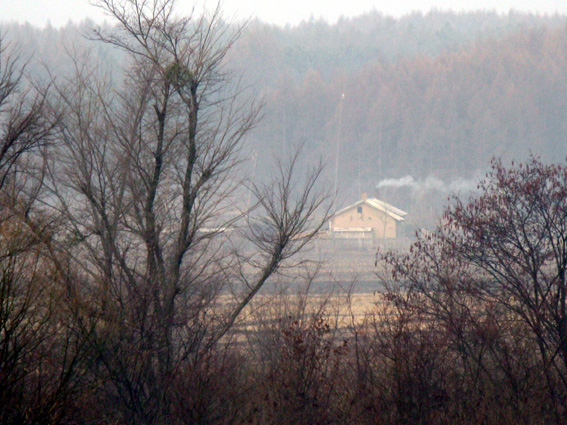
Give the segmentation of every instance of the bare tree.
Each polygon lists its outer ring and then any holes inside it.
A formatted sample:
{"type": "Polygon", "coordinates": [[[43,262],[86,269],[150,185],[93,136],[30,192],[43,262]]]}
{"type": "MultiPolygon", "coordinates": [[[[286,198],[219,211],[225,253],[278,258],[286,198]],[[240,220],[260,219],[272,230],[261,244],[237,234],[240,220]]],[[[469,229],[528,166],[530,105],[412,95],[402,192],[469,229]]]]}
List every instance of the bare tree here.
{"type": "Polygon", "coordinates": [[[17,51],[3,44],[0,36],[0,383],[0,423],[60,423],[70,412],[80,381],[77,367],[82,355],[81,342],[64,313],[64,293],[48,248],[58,231],[56,222],[38,206],[38,197],[43,178],[43,164],[40,153],[45,151],[54,140],[60,117],[50,108],[47,89],[40,89],[24,78],[25,66],[17,51]]]}
{"type": "MultiPolygon", "coordinates": [[[[297,168],[301,148],[299,147],[288,159],[282,158],[278,159],[271,180],[263,184],[252,184],[252,190],[259,208],[259,215],[252,218],[247,213],[244,237],[251,242],[256,249],[251,255],[237,255],[237,267],[241,289],[236,296],[234,309],[228,313],[228,319],[216,333],[213,341],[218,341],[234,324],[239,315],[268,280],[286,261],[300,253],[315,236],[328,217],[330,204],[325,202],[329,199],[329,192],[317,185],[322,169],[321,163],[312,169],[302,173],[297,168]]],[[[285,265],[293,268],[303,261],[300,261],[285,265]]]]}
{"type": "Polygon", "coordinates": [[[32,87],[26,88],[23,80],[25,67],[17,52],[4,43],[0,33],[0,182],[0,188],[5,194],[7,182],[15,180],[14,176],[17,167],[24,155],[48,144],[51,140],[58,121],[48,109],[46,98],[47,90],[38,90],[32,87]]]}
{"type": "Polygon", "coordinates": [[[444,220],[433,235],[418,240],[410,253],[402,256],[387,255],[385,259],[391,266],[395,281],[402,284],[405,291],[390,294],[392,299],[408,308],[420,311],[433,323],[445,329],[463,364],[462,369],[474,378],[471,382],[480,387],[482,378],[492,383],[500,373],[519,405],[538,387],[547,392],[546,401],[539,406],[539,415],[560,423],[565,421],[567,393],[567,280],[567,167],[562,164],[545,164],[535,157],[528,162],[507,168],[498,160],[493,161],[492,170],[479,185],[479,194],[466,202],[459,200],[445,212],[444,220]],[[521,383],[528,376],[535,377],[529,389],[521,383]]]}
{"type": "Polygon", "coordinates": [[[233,248],[241,245],[232,232],[238,219],[250,216],[242,213],[243,180],[241,171],[243,138],[254,127],[260,111],[253,98],[247,98],[224,66],[225,56],[242,31],[223,22],[218,9],[209,15],[177,18],[174,1],[104,0],[94,2],[118,22],[117,30],[107,33],[94,31],[94,38],[123,50],[131,61],[120,85],[85,61],[75,61],[76,74],[62,82],[54,82],[65,116],[60,147],[49,163],[49,191],[45,201],[68,225],[67,239],[57,246],[70,259],[80,287],[70,288],[81,314],[78,320],[94,354],[93,371],[113,399],[118,401],[116,415],[129,423],[162,423],[171,418],[174,383],[180,370],[198,370],[190,367],[226,335],[242,311],[266,281],[315,234],[327,216],[324,207],[319,222],[312,221],[326,197],[316,190],[320,169],[316,168],[303,185],[297,186],[292,179],[296,158],[288,165],[280,165],[278,178],[272,187],[254,186],[263,230],[254,244],[263,252],[259,256],[233,248]],[[221,301],[222,290],[236,287],[237,300],[221,301]],[[252,269],[243,272],[242,263],[253,264],[252,269]]]}

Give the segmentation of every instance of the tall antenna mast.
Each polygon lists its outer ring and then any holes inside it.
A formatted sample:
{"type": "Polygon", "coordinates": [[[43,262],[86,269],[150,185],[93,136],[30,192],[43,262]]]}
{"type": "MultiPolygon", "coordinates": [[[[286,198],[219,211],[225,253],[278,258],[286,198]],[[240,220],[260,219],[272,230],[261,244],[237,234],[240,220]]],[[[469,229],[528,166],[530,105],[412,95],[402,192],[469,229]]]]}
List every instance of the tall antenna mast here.
{"type": "Polygon", "coordinates": [[[339,117],[337,137],[336,146],[335,170],[334,183],[334,187],[333,210],[333,214],[335,211],[335,205],[337,196],[338,184],[338,175],[339,159],[340,145],[341,135],[342,117],[343,103],[345,96],[342,92],[339,104],[339,117]]]}
{"type": "MultiPolygon", "coordinates": [[[[253,161],[253,170],[252,179],[253,181],[256,173],[257,161],[257,155],[258,153],[256,149],[254,149],[251,154],[251,158],[253,161]]],[[[248,198],[246,206],[246,215],[249,216],[250,209],[250,205],[252,193],[252,188],[250,188],[249,191],[248,198]]]]}

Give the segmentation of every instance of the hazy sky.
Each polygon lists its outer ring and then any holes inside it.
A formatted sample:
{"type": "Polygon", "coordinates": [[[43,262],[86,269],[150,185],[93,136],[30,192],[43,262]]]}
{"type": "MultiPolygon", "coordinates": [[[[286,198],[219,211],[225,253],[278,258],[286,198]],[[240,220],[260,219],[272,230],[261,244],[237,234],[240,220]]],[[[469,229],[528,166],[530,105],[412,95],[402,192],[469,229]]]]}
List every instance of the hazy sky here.
{"type": "MultiPolygon", "coordinates": [[[[266,22],[284,25],[288,23],[293,25],[305,20],[322,17],[332,22],[336,21],[340,16],[354,16],[372,10],[376,10],[384,14],[398,17],[416,11],[428,12],[432,9],[461,11],[482,9],[495,10],[501,13],[507,13],[510,9],[542,13],[558,13],[567,14],[567,1],[563,0],[224,0],[223,10],[225,16],[239,19],[256,16],[266,22]]],[[[49,20],[54,27],[66,24],[69,20],[80,21],[88,17],[100,22],[104,19],[102,12],[89,5],[89,0],[0,0],[0,21],[8,21],[29,22],[35,25],[44,26],[49,20]]],[[[205,2],[211,6],[217,3],[213,0],[178,0],[179,10],[188,9],[195,3],[201,5],[205,2]]]]}

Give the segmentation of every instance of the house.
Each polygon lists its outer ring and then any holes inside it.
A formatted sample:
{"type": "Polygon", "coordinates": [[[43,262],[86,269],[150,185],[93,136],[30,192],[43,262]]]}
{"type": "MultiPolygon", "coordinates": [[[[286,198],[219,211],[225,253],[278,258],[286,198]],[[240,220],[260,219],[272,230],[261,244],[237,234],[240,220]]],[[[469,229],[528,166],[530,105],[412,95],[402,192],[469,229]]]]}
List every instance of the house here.
{"type": "Polygon", "coordinates": [[[329,232],[332,238],[339,239],[368,239],[372,240],[396,238],[398,223],[402,222],[407,213],[383,201],[376,198],[368,198],[366,194],[362,194],[362,199],[355,203],[335,213],[331,218],[329,224],[329,232]]]}

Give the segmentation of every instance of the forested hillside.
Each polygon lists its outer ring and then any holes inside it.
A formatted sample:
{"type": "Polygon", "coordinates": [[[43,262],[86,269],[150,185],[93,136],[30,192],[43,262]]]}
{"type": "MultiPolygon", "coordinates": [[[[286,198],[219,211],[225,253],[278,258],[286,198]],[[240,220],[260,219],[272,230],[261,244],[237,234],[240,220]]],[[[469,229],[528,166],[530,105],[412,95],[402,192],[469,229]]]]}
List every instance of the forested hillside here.
{"type": "Polygon", "coordinates": [[[545,25],[537,28],[522,27],[501,36],[493,36],[451,47],[434,55],[423,53],[391,60],[368,61],[349,73],[341,69],[329,77],[319,68],[311,67],[300,80],[284,76],[267,90],[267,112],[256,140],[259,151],[269,140],[269,145],[279,149],[295,141],[304,140],[313,156],[323,155],[330,159],[328,173],[333,174],[336,143],[340,143],[339,176],[345,188],[354,187],[370,190],[381,180],[412,175],[416,180],[436,177],[448,183],[458,179],[469,179],[485,170],[491,157],[498,156],[507,159],[523,159],[530,152],[549,158],[566,156],[567,150],[564,141],[567,85],[565,67],[566,47],[566,28],[545,25]],[[341,128],[339,133],[340,103],[343,92],[341,128]]]}
{"type": "MultiPolygon", "coordinates": [[[[419,187],[443,187],[440,199],[445,199],[448,191],[460,187],[473,187],[474,178],[486,170],[491,156],[521,160],[530,152],[545,158],[564,157],[567,153],[564,137],[567,124],[563,117],[567,106],[566,56],[567,51],[565,17],[515,14],[433,12],[426,15],[414,14],[397,20],[374,12],[354,19],[344,19],[333,25],[315,20],[285,29],[252,21],[228,55],[229,66],[242,74],[242,83],[252,93],[260,93],[265,103],[263,119],[249,138],[251,170],[257,176],[267,176],[272,168],[271,157],[288,151],[288,147],[304,143],[311,163],[322,157],[327,165],[325,172],[330,182],[334,180],[338,145],[338,189],[342,203],[355,199],[361,191],[373,192],[381,181],[382,195],[408,209],[415,208],[408,196],[387,192],[387,186],[401,186],[413,177],[412,191],[419,187]]],[[[36,29],[26,25],[4,25],[7,37],[22,46],[21,57],[34,57],[28,71],[45,75],[45,65],[62,73],[72,68],[68,55],[77,45],[88,46],[90,41],[76,36],[89,34],[94,23],[84,22],[59,29],[36,29]]],[[[108,46],[95,45],[92,56],[103,61],[106,68],[115,69],[123,63],[119,53],[108,46]]]]}
{"type": "Polygon", "coordinates": [[[432,175],[446,179],[472,176],[478,169],[484,169],[492,155],[508,158],[524,157],[530,150],[547,158],[565,155],[566,72],[566,30],[545,28],[519,31],[502,39],[479,42],[472,46],[432,57],[424,55],[391,63],[376,63],[368,65],[350,77],[339,75],[326,82],[316,70],[311,70],[298,87],[285,88],[283,83],[270,93],[268,118],[264,124],[264,140],[271,134],[285,134],[286,140],[278,139],[284,144],[303,137],[319,154],[332,150],[338,137],[338,109],[341,93],[345,94],[342,119],[340,174],[352,184],[352,177],[359,175],[364,187],[387,177],[401,177],[407,174],[423,178],[432,175]]]}

